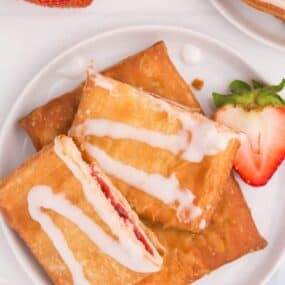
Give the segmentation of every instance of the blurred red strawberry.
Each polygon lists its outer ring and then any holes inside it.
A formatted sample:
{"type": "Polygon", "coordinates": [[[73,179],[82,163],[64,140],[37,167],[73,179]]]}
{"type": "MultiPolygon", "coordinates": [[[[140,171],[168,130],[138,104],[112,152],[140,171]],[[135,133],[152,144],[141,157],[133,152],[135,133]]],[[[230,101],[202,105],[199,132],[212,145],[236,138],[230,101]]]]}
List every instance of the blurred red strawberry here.
{"type": "Polygon", "coordinates": [[[85,7],[91,4],[93,0],[25,0],[27,1],[36,4],[49,7],[85,7]]]}

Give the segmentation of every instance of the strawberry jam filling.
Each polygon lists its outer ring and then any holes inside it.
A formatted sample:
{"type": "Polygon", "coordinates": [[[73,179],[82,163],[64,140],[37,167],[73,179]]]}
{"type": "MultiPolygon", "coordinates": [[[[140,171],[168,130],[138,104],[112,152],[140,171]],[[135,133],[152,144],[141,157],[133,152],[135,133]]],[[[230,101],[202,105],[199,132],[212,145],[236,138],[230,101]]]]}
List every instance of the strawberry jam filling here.
{"type": "Polygon", "coordinates": [[[153,255],[154,254],[153,250],[149,244],[148,243],[145,237],[142,233],[136,226],[134,222],[131,218],[126,210],[123,206],[123,205],[118,202],[113,195],[110,188],[99,175],[97,171],[91,165],[90,168],[92,177],[94,177],[100,186],[102,191],[107,199],[109,199],[110,202],[121,218],[123,218],[125,222],[127,222],[131,224],[133,228],[134,233],[137,239],[143,244],[145,248],[149,253],[153,255]]]}

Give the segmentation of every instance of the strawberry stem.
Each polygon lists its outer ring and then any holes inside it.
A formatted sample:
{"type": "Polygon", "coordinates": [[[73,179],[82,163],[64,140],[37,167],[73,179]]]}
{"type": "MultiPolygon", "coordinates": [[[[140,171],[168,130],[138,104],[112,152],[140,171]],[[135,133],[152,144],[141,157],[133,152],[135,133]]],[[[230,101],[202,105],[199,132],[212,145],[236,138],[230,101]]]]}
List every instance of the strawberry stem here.
{"type": "Polygon", "coordinates": [[[226,95],[214,92],[212,94],[213,100],[216,107],[221,107],[228,104],[233,105],[239,105],[247,109],[262,108],[266,106],[285,106],[285,100],[277,93],[284,89],[285,85],[285,78],[277,85],[267,85],[261,82],[252,79],[252,86],[245,82],[240,80],[235,80],[230,83],[229,88],[231,92],[230,94],[226,95]]]}

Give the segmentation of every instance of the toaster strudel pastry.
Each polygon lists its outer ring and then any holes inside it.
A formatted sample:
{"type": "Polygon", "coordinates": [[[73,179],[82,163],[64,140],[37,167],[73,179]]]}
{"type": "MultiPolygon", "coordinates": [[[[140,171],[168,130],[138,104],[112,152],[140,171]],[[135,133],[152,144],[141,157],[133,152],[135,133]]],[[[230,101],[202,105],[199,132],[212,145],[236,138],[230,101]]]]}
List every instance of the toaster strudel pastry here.
{"type": "Polygon", "coordinates": [[[55,284],[67,285],[108,284],[119,285],[134,284],[150,273],[160,271],[163,261],[159,252],[162,248],[154,236],[139,220],[128,204],[126,200],[103,173],[95,161],[91,166],[81,159],[81,154],[71,138],[64,136],[56,138],[54,144],[46,147],[40,152],[35,155],[11,175],[2,181],[0,187],[0,208],[6,217],[9,224],[21,237],[29,247],[55,284]]]}
{"type": "Polygon", "coordinates": [[[224,183],[229,176],[235,154],[239,144],[236,133],[196,112],[190,112],[188,108],[120,82],[98,74],[94,74],[92,69],[89,69],[80,104],[69,134],[79,139],[85,154],[89,161],[96,160],[111,178],[135,210],[140,216],[155,222],[161,223],[165,227],[172,227],[197,232],[204,230],[209,223],[212,215],[221,196],[224,183]]]}

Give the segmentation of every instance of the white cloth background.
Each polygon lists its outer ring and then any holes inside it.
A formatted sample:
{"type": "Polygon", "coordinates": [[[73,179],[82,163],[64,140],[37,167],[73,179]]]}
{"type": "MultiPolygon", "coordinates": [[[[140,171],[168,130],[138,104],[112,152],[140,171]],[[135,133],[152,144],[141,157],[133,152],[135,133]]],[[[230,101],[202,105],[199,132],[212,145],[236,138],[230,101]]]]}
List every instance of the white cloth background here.
{"type": "MultiPolygon", "coordinates": [[[[103,31],[129,25],[163,24],[183,26],[209,35],[229,45],[237,51],[266,78],[272,82],[278,82],[285,74],[285,52],[278,51],[257,42],[238,30],[225,20],[212,6],[209,0],[96,0],[91,8],[81,11],[75,10],[61,11],[40,8],[24,3],[20,0],[1,0],[0,9],[0,127],[11,107],[26,84],[45,64],[65,49],[80,41],[103,31]]],[[[31,284],[31,282],[15,260],[0,228],[0,284],[23,285],[31,284]]],[[[267,285],[285,285],[285,266],[284,261],[280,268],[267,285]]],[[[215,285],[229,285],[220,283],[215,285]]]]}

